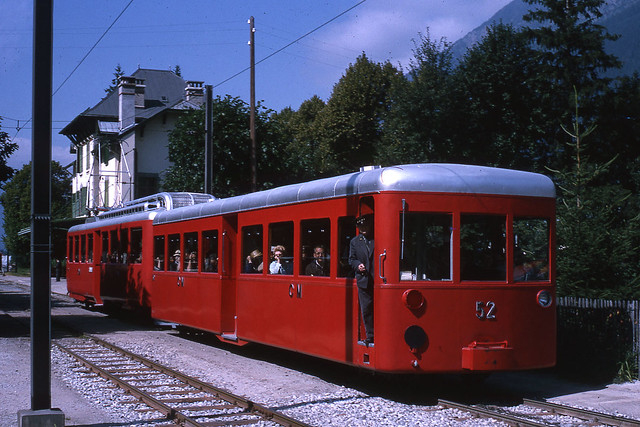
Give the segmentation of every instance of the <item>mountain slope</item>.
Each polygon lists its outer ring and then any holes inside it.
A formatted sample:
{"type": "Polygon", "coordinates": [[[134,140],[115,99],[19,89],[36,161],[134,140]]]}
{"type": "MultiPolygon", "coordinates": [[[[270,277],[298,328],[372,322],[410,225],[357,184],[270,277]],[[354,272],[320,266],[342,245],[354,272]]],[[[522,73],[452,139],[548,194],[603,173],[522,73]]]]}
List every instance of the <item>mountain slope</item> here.
{"type": "MultiPolygon", "coordinates": [[[[608,0],[601,10],[603,17],[599,19],[598,23],[606,27],[610,34],[618,34],[622,36],[616,41],[607,43],[606,48],[608,52],[617,56],[623,63],[623,68],[615,75],[629,75],[636,71],[640,73],[640,14],[640,0],[608,0]]],[[[514,0],[500,10],[487,21],[454,43],[452,49],[455,58],[462,58],[468,48],[479,41],[484,36],[487,27],[494,23],[510,24],[517,28],[532,24],[524,22],[522,18],[530,6],[521,0],[514,0]]]]}

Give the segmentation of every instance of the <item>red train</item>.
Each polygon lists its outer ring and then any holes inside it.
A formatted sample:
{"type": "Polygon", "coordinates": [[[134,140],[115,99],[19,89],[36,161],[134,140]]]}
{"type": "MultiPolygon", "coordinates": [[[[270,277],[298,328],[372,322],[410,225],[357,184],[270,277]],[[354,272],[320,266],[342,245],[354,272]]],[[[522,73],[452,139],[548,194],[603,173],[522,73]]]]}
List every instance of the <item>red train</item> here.
{"type": "Polygon", "coordinates": [[[556,350],[555,271],[555,187],[548,177],[532,173],[476,166],[445,164],[419,164],[365,169],[355,173],[223,199],[185,193],[164,193],[138,200],[98,216],[68,230],[67,292],[77,300],[89,304],[114,304],[149,310],[153,318],[212,332],[222,340],[240,345],[258,342],[383,372],[404,373],[462,372],[517,370],[554,366],[556,350]],[[374,344],[363,343],[364,331],[353,270],[349,263],[349,241],[357,235],[355,218],[365,216],[373,219],[373,298],[374,344]],[[280,271],[270,269],[274,251],[280,258],[280,271]]]}

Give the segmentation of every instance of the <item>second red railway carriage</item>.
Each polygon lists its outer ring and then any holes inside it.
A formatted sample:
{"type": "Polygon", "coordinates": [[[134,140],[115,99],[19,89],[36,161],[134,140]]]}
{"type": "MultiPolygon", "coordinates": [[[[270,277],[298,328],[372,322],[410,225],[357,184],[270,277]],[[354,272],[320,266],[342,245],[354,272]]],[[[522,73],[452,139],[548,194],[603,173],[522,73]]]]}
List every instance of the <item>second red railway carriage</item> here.
{"type": "Polygon", "coordinates": [[[384,372],[404,373],[501,371],[547,367],[555,364],[555,188],[548,178],[538,174],[477,166],[441,164],[419,164],[379,168],[223,199],[192,200],[191,206],[171,207],[171,193],[160,197],[163,203],[149,203],[149,198],[133,202],[123,210],[117,210],[69,230],[68,288],[73,298],[89,303],[115,302],[150,309],[152,317],[212,332],[223,340],[238,344],[258,342],[384,372]],[[374,345],[362,345],[363,329],[356,286],[348,260],[349,242],[356,234],[355,217],[371,214],[374,221],[374,345]],[[323,247],[327,276],[310,275],[305,267],[314,260],[314,248],[323,247]],[[282,274],[270,274],[270,253],[277,247],[283,251],[288,269],[282,274]],[[247,260],[262,253],[262,268],[246,269],[247,260]]]}

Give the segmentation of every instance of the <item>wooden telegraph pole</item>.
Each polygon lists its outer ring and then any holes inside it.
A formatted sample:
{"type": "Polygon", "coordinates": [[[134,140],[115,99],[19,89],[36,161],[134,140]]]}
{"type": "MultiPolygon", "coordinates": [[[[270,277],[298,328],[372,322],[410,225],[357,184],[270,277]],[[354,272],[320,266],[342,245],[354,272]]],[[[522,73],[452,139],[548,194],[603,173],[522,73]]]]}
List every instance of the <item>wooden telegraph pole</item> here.
{"type": "Polygon", "coordinates": [[[250,127],[251,149],[251,191],[255,192],[257,189],[257,161],[256,157],[257,147],[255,127],[255,36],[254,18],[253,16],[249,18],[250,32],[250,43],[249,41],[250,49],[250,127]]]}

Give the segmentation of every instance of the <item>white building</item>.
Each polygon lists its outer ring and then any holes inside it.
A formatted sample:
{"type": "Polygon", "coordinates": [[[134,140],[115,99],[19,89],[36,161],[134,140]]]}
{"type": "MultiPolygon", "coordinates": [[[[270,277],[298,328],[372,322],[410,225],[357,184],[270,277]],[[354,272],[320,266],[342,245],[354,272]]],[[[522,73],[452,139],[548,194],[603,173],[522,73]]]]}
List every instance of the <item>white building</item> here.
{"type": "Polygon", "coordinates": [[[139,69],[130,76],[120,76],[118,88],[109,94],[96,105],[80,114],[60,132],[72,141],[72,149],[77,155],[73,173],[73,217],[87,216],[109,208],[119,206],[124,202],[159,192],[163,176],[170,164],[168,157],[168,134],[173,128],[180,112],[186,109],[199,108],[203,102],[203,82],[186,81],[171,71],[139,69]]]}

